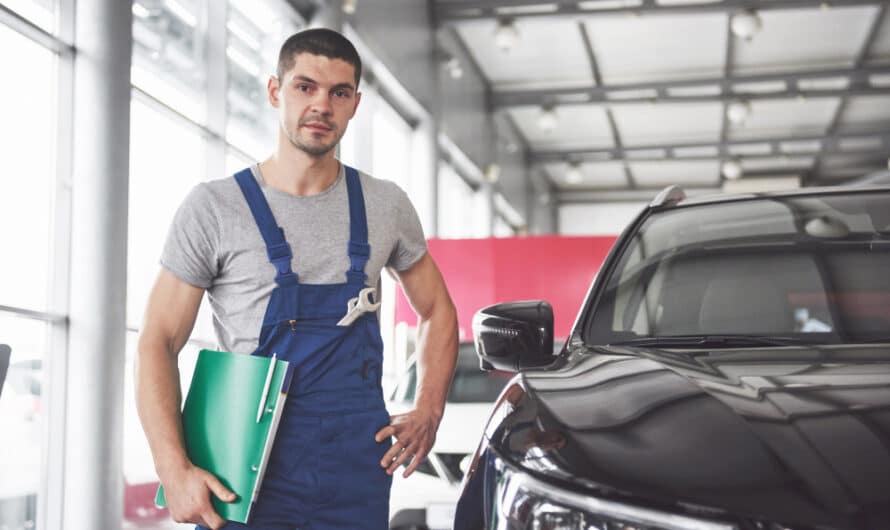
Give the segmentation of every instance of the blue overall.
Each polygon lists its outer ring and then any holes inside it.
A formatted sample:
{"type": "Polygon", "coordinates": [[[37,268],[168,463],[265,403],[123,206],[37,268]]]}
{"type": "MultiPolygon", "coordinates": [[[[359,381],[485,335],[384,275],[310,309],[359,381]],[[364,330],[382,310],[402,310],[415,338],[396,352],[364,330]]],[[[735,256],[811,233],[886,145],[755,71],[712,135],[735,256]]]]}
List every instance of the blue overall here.
{"type": "Polygon", "coordinates": [[[276,270],[276,286],[270,295],[255,355],[272,356],[295,363],[294,377],[260,493],[247,525],[229,522],[225,529],[284,530],[387,529],[391,478],[379,464],[392,441],[375,442],[375,433],[389,423],[381,389],[382,342],[376,312],[366,313],[347,327],[335,325],[346,314],[348,301],[366,287],[365,267],[370,255],[365,205],[358,173],[348,166],[345,171],[349,202],[350,236],[347,250],[350,262],[345,283],[317,285],[300,283],[291,268],[292,251],[276,222],[261,190],[248,168],[235,175],[265,242],[268,258],[276,270]]]}

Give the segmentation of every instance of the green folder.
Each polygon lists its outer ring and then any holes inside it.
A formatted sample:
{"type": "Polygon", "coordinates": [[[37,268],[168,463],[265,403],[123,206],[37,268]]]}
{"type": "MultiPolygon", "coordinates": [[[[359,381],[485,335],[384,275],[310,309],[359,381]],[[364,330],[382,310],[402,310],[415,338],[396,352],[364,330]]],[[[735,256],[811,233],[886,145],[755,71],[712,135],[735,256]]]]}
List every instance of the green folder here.
{"type": "MultiPolygon", "coordinates": [[[[213,506],[223,519],[246,523],[260,488],[286,399],[292,376],[292,366],[287,362],[272,358],[207,350],[200,350],[182,413],[186,451],[193,464],[210,472],[238,496],[236,502],[226,503],[212,496],[213,506]]],[[[158,506],[166,506],[163,485],[158,490],[155,501],[158,506]]]]}

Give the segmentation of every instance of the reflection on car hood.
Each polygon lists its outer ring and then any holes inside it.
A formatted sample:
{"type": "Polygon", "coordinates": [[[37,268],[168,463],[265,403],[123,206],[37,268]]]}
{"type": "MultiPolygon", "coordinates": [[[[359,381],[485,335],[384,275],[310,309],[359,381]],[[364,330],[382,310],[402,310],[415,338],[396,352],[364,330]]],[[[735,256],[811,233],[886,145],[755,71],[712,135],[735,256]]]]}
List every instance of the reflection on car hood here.
{"type": "Polygon", "coordinates": [[[524,378],[529,396],[491,441],[513,460],[534,471],[613,494],[630,495],[655,504],[716,509],[740,516],[807,526],[878,527],[890,520],[890,345],[865,345],[701,351],[614,348],[572,353],[557,370],[527,372],[524,378]],[[534,429],[525,420],[535,417],[534,429]]]}

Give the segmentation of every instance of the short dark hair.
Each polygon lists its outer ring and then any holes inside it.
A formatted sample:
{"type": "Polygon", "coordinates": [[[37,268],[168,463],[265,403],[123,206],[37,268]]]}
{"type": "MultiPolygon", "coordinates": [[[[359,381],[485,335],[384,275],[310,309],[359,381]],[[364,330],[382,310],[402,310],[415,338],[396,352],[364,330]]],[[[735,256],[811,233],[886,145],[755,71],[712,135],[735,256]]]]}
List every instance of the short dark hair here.
{"type": "Polygon", "coordinates": [[[286,72],[293,68],[297,56],[301,53],[307,53],[324,56],[333,59],[341,59],[352,65],[355,71],[355,85],[358,89],[362,71],[361,60],[356,49],[350,41],[339,32],[324,28],[314,28],[301,31],[289,37],[283,44],[280,50],[277,67],[277,75],[280,81],[286,72]]]}

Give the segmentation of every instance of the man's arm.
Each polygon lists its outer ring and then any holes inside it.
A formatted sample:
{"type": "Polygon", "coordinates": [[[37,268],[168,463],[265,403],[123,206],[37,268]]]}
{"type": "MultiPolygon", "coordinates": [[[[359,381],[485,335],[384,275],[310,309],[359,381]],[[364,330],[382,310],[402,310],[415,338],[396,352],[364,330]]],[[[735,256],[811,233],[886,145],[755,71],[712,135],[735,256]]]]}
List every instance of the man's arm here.
{"type": "Polygon", "coordinates": [[[396,441],[380,463],[391,474],[410,457],[414,457],[403,475],[408,477],[420,464],[432,448],[444,408],[457,357],[458,340],[456,311],[440,272],[431,256],[427,253],[408,269],[396,275],[409,302],[418,316],[417,337],[417,350],[418,388],[415,401],[415,408],[411,412],[392,416],[391,425],[378,432],[375,439],[379,442],[390,436],[395,436],[396,441]]]}
{"type": "Polygon", "coordinates": [[[177,358],[179,352],[188,339],[193,327],[204,291],[181,280],[163,268],[151,291],[139,340],[135,368],[135,387],[137,410],[153,456],[156,470],[165,488],[165,496],[174,521],[195,523],[216,529],[225,523],[214,510],[210,501],[211,492],[224,501],[232,501],[236,497],[211,474],[193,465],[186,455],[181,420],[181,396],[177,358]]]}

